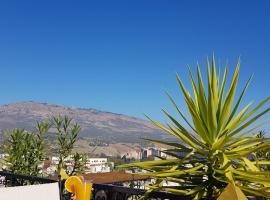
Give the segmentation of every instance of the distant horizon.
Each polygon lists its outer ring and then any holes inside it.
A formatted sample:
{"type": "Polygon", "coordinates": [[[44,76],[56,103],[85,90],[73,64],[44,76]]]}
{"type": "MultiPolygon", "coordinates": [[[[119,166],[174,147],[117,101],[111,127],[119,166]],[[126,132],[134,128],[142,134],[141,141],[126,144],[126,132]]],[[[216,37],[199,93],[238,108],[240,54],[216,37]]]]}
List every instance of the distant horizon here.
{"type": "Polygon", "coordinates": [[[147,121],[147,118],[144,119],[142,118],[130,115],[116,112],[106,111],[108,110],[97,109],[93,107],[81,107],[69,105],[55,103],[49,102],[40,102],[31,100],[25,101],[19,101],[13,102],[2,104],[0,104],[0,107],[4,106],[13,105],[11,104],[27,103],[42,104],[50,106],[56,106],[65,107],[73,109],[91,110],[95,110],[101,112],[114,114],[119,115],[124,115],[130,117],[132,117],[146,121],[147,121]]]}
{"type": "MultiPolygon", "coordinates": [[[[42,104],[50,106],[56,106],[68,108],[73,109],[91,110],[94,110],[99,112],[108,113],[116,115],[120,115],[129,117],[134,118],[140,120],[151,122],[151,121],[144,116],[144,118],[136,116],[133,116],[128,114],[116,112],[112,112],[107,110],[97,109],[93,107],[80,107],[68,105],[61,104],[49,102],[39,102],[31,100],[27,100],[29,101],[24,101],[12,102],[4,104],[0,104],[0,107],[5,106],[11,105],[14,104],[25,103],[42,104]]],[[[270,123],[268,123],[262,126],[262,127],[257,130],[260,130],[265,131],[268,136],[269,134],[266,129],[263,129],[269,125],[270,123]]],[[[189,116],[189,115],[190,114],[186,115],[189,116]]],[[[162,123],[164,123],[163,121],[162,123]]]]}

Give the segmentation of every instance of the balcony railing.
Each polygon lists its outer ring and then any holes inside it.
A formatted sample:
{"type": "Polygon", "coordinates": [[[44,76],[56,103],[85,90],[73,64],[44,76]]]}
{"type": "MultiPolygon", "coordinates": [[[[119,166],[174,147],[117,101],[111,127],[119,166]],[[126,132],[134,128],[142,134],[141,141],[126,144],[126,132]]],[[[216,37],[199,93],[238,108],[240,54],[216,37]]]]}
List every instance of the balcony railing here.
{"type": "MultiPolygon", "coordinates": [[[[103,196],[108,198],[106,199],[115,200],[135,200],[139,199],[140,196],[145,193],[145,190],[141,189],[126,187],[114,185],[98,184],[94,184],[94,195],[97,200],[98,198],[99,193],[100,193],[100,197],[102,197],[102,194],[106,194],[103,196]],[[100,191],[105,191],[103,192],[100,191]]],[[[185,196],[175,195],[175,194],[164,192],[160,192],[154,191],[156,192],[152,192],[149,196],[149,199],[168,200],[174,200],[179,199],[179,200],[183,199],[187,200],[192,199],[185,196]]]]}
{"type": "MultiPolygon", "coordinates": [[[[93,184],[93,194],[92,199],[97,200],[135,200],[139,198],[146,190],[133,188],[114,185],[100,184],[93,184]]],[[[57,181],[45,178],[38,177],[34,176],[14,174],[6,171],[0,171],[0,183],[3,187],[7,187],[27,185],[50,183],[58,182],[57,181]]],[[[154,199],[165,200],[184,199],[188,199],[187,197],[176,195],[170,193],[162,192],[154,192],[150,194],[149,198],[154,199]]],[[[66,200],[70,199],[70,194],[63,191],[64,181],[58,181],[59,183],[60,192],[61,200],[66,200]]]]}
{"type": "Polygon", "coordinates": [[[15,186],[32,185],[36,184],[53,183],[57,181],[45,178],[35,176],[25,175],[15,174],[5,171],[0,171],[0,177],[1,177],[0,181],[0,185],[7,187],[11,186],[15,186]]]}
{"type": "MultiPolygon", "coordinates": [[[[116,185],[102,184],[93,184],[93,191],[92,200],[138,200],[141,195],[145,193],[145,190],[141,189],[120,186],[116,185]]],[[[15,174],[8,172],[4,171],[0,171],[0,183],[3,187],[7,187],[38,184],[52,183],[59,182],[59,191],[61,200],[71,200],[71,195],[63,190],[64,181],[59,181],[33,176],[15,174]]],[[[165,192],[159,192],[155,191],[149,195],[149,199],[154,200],[175,200],[175,199],[179,200],[184,199],[182,200],[187,200],[192,199],[188,197],[165,192]]],[[[253,197],[248,199],[258,200],[262,198],[257,198],[253,197]]]]}

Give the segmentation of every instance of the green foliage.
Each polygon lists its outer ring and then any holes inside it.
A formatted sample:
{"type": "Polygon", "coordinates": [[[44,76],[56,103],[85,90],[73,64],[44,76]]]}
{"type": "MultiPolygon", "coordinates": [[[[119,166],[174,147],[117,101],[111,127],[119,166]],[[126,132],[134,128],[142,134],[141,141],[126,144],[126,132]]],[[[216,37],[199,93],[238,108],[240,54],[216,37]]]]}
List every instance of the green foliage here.
{"type": "Polygon", "coordinates": [[[250,82],[251,78],[247,81],[238,98],[236,98],[236,90],[239,76],[240,60],[238,60],[231,82],[227,85],[227,65],[222,76],[217,72],[215,61],[213,56],[211,65],[207,59],[207,86],[203,80],[199,65],[197,65],[197,83],[189,69],[189,76],[193,92],[193,96],[189,93],[178,75],[177,80],[182,91],[190,118],[185,115],[178,106],[173,98],[169,94],[168,96],[175,109],[186,125],[183,124],[164,109],[162,110],[171,122],[164,125],[148,117],[157,127],[161,128],[164,132],[173,136],[180,142],[168,142],[160,140],[151,140],[154,142],[169,145],[171,148],[163,152],[175,158],[169,159],[133,163],[120,166],[122,168],[139,168],[149,171],[145,174],[156,178],[156,184],[152,185],[146,195],[153,190],[162,190],[179,194],[191,196],[195,199],[215,199],[220,195],[224,188],[229,183],[238,187],[247,194],[257,196],[270,197],[270,187],[269,172],[261,171],[260,164],[270,164],[270,162],[265,160],[257,161],[253,161],[247,158],[260,150],[269,149],[270,139],[266,138],[259,138],[255,135],[249,135],[265,122],[258,125],[253,125],[256,121],[268,112],[270,108],[260,109],[270,100],[270,96],[251,109],[252,103],[250,103],[239,111],[242,99],[250,82]],[[178,183],[179,186],[162,186],[163,181],[178,183]]]}
{"type": "Polygon", "coordinates": [[[45,151],[44,134],[49,130],[49,124],[45,122],[37,123],[36,130],[32,132],[28,132],[23,129],[19,129],[7,130],[6,134],[8,138],[6,143],[4,146],[4,152],[8,154],[6,161],[9,170],[14,173],[23,174],[38,175],[40,171],[39,165],[43,160],[45,156],[45,151]]]}
{"type": "MultiPolygon", "coordinates": [[[[270,161],[270,154],[269,149],[264,149],[257,151],[255,154],[256,161],[261,162],[266,161],[270,161]]],[[[265,165],[263,164],[259,166],[261,171],[270,171],[270,165],[265,164],[267,165],[265,165]]],[[[264,131],[260,131],[257,136],[259,138],[265,138],[265,133],[264,131]]]]}
{"type": "Polygon", "coordinates": [[[72,173],[71,171],[70,175],[79,175],[84,173],[85,171],[85,167],[87,159],[87,155],[85,154],[81,154],[76,152],[73,158],[74,159],[74,163],[72,173]]]}
{"type": "Polygon", "coordinates": [[[74,124],[72,123],[72,119],[65,115],[63,119],[61,116],[54,116],[52,120],[53,128],[57,129],[57,154],[59,157],[58,171],[59,173],[61,168],[65,169],[67,172],[67,168],[66,161],[69,156],[72,156],[73,169],[69,174],[69,175],[80,174],[84,172],[85,170],[85,166],[87,157],[86,154],[82,154],[78,153],[72,154],[72,150],[74,149],[75,142],[77,141],[78,137],[78,135],[81,129],[80,125],[76,123],[74,124]]]}
{"type": "Polygon", "coordinates": [[[72,150],[77,139],[78,134],[81,129],[79,124],[73,124],[71,123],[72,119],[71,119],[67,116],[66,115],[63,119],[59,116],[54,116],[52,122],[54,126],[52,127],[56,128],[57,131],[58,143],[57,149],[58,147],[57,153],[59,157],[60,160],[58,165],[58,169],[59,171],[62,167],[66,167],[64,165],[64,161],[72,152],[72,150]]]}
{"type": "Polygon", "coordinates": [[[57,116],[52,118],[51,123],[45,121],[41,122],[37,122],[36,130],[32,132],[28,132],[23,129],[18,129],[8,130],[5,134],[7,138],[4,145],[4,152],[9,155],[6,160],[8,166],[8,170],[12,171],[13,173],[22,174],[37,175],[41,172],[39,166],[45,158],[47,152],[46,145],[46,134],[51,128],[53,132],[57,132],[57,156],[59,157],[60,161],[58,165],[58,173],[62,167],[66,170],[66,159],[70,156],[69,162],[71,161],[73,165],[73,169],[70,175],[76,174],[83,173],[85,169],[85,165],[87,157],[85,154],[80,154],[78,153],[72,154],[72,150],[74,149],[74,145],[77,140],[79,133],[81,129],[77,123],[73,124],[72,119],[67,116],[63,118],[61,116],[57,116]]]}
{"type": "Polygon", "coordinates": [[[113,157],[108,157],[108,162],[113,162],[115,166],[120,165],[125,163],[123,159],[121,159],[121,156],[117,155],[119,156],[113,157]]]}

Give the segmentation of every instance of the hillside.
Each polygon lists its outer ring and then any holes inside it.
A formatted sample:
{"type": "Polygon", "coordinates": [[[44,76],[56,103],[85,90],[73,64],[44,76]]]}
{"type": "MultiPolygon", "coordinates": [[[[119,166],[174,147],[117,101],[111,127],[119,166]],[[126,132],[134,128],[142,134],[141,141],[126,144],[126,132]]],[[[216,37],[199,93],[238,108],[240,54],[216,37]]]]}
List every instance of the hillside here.
{"type": "Polygon", "coordinates": [[[58,115],[67,115],[73,119],[73,120],[81,125],[82,130],[79,137],[87,139],[96,138],[106,141],[113,142],[126,142],[133,143],[140,141],[141,137],[159,138],[164,136],[159,129],[153,126],[150,122],[133,117],[119,114],[101,111],[94,109],[72,108],[63,106],[44,103],[28,102],[19,102],[0,106],[0,130],[15,128],[25,128],[29,130],[33,129],[35,122],[50,118],[51,116],[58,115]]]}

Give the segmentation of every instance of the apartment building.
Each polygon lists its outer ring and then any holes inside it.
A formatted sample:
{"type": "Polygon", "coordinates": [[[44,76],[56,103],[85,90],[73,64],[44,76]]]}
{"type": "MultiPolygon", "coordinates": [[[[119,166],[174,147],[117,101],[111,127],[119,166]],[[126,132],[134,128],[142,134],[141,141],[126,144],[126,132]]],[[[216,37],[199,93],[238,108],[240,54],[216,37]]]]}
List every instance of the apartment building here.
{"type": "Polygon", "coordinates": [[[88,158],[86,164],[86,172],[93,173],[110,172],[111,169],[110,168],[107,158],[88,158]]]}

